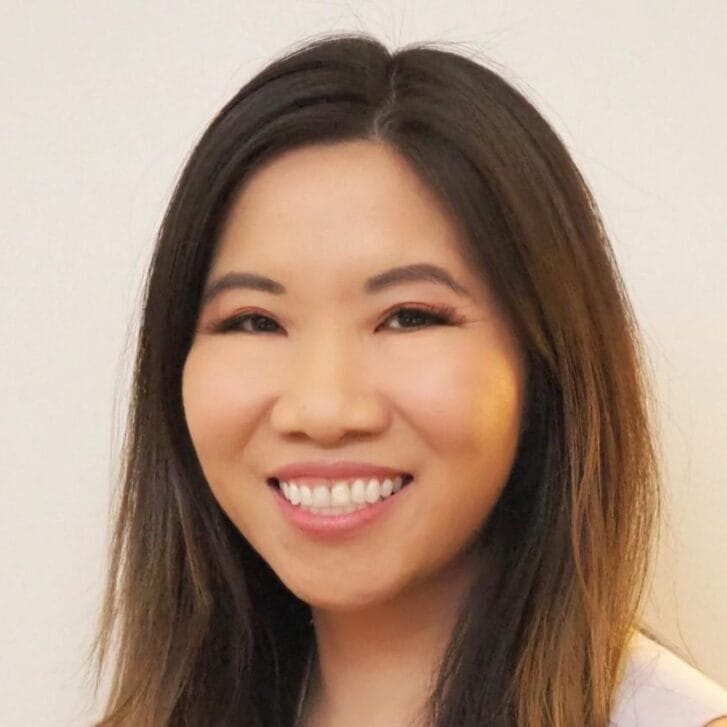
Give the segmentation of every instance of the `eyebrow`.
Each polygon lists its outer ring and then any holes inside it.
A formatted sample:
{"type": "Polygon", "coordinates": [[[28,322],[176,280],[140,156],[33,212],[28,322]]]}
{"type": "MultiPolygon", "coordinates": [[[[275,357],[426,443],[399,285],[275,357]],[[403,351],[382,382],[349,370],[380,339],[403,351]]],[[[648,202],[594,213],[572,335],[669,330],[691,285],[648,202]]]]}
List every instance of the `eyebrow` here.
{"type": "MultiPolygon", "coordinates": [[[[460,283],[445,269],[431,263],[417,263],[393,268],[378,274],[368,279],[364,285],[364,293],[375,293],[392,286],[412,282],[426,281],[441,284],[463,296],[472,297],[470,291],[460,283]]],[[[210,282],[205,289],[202,296],[202,305],[206,304],[225,290],[237,288],[256,290],[278,295],[286,294],[286,288],[281,284],[267,277],[250,272],[230,272],[210,282]]]]}

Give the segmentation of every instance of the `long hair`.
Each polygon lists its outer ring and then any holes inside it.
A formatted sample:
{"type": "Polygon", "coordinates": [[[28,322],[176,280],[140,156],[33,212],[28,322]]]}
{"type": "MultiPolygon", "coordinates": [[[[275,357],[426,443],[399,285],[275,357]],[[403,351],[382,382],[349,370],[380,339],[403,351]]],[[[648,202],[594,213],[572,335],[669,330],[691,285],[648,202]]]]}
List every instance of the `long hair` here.
{"type": "Polygon", "coordinates": [[[287,150],[310,144],[365,139],[388,145],[414,166],[463,230],[467,263],[491,288],[513,323],[528,359],[527,415],[512,473],[481,533],[502,568],[478,575],[453,632],[428,703],[431,724],[440,727],[508,726],[607,726],[631,628],[637,623],[659,503],[660,478],[648,404],[651,400],[637,324],[594,199],[559,136],[520,91],[484,63],[430,42],[390,51],[365,33],[311,38],[268,65],[236,93],[210,123],[187,160],[162,221],[145,286],[105,597],[92,652],[96,655],[96,688],[114,653],[110,694],[98,727],[249,725],[291,727],[311,636],[310,609],[287,590],[228,519],[211,494],[194,451],[182,408],[181,372],[193,338],[201,295],[220,229],[236,192],[254,170],[287,150]]]}

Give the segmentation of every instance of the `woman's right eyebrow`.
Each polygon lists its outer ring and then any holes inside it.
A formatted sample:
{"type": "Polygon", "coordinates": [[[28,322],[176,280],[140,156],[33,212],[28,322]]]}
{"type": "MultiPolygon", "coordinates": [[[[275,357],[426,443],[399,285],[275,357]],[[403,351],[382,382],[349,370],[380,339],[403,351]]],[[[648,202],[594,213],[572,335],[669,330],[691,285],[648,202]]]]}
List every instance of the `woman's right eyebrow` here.
{"type": "Polygon", "coordinates": [[[279,295],[283,294],[287,291],[283,285],[267,277],[255,273],[238,271],[240,272],[229,272],[211,281],[206,287],[202,296],[202,305],[209,303],[212,299],[224,291],[229,289],[238,288],[257,290],[279,295]]]}
{"type": "MultiPolygon", "coordinates": [[[[407,265],[396,267],[373,276],[366,281],[364,287],[364,292],[374,293],[394,285],[422,281],[435,282],[446,286],[458,294],[472,298],[472,294],[447,271],[442,267],[428,263],[416,263],[407,265]]],[[[286,289],[282,284],[267,277],[255,273],[242,271],[236,271],[227,273],[211,281],[206,287],[202,297],[202,304],[206,305],[215,297],[225,290],[236,288],[252,289],[278,295],[286,294],[286,289]]]]}

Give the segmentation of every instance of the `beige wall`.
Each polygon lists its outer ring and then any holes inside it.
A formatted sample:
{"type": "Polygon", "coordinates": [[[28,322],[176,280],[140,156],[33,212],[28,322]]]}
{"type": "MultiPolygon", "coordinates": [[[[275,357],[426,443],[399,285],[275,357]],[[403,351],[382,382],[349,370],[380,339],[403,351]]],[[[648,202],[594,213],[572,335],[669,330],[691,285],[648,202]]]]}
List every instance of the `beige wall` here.
{"type": "Polygon", "coordinates": [[[370,29],[391,45],[426,39],[464,41],[505,65],[564,136],[597,196],[647,340],[655,374],[671,516],[647,611],[657,629],[689,651],[705,672],[727,687],[726,559],[727,469],[722,458],[727,441],[726,308],[724,288],[727,277],[727,103],[725,91],[727,4],[722,1],[476,2],[329,2],[270,0],[263,2],[46,2],[4,2],[0,25],[2,113],[0,117],[0,249],[2,334],[0,431],[2,484],[0,638],[0,723],[9,726],[88,725],[82,656],[89,641],[103,577],[108,503],[128,379],[124,347],[155,230],[177,174],[195,139],[228,96],[255,71],[293,41],[326,30],[370,29]]]}

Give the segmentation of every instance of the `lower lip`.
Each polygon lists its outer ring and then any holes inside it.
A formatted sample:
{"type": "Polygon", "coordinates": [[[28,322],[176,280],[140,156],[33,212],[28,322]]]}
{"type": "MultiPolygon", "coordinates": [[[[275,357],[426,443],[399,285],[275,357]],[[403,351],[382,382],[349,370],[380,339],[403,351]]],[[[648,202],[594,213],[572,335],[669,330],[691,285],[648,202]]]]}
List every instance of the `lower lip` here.
{"type": "Polygon", "coordinates": [[[290,503],[284,496],[277,485],[270,486],[273,490],[281,510],[290,523],[307,534],[321,538],[336,538],[359,534],[374,522],[380,520],[397,507],[396,503],[401,501],[407,497],[407,492],[413,483],[413,480],[392,495],[375,503],[350,513],[335,515],[323,515],[305,510],[290,503]]]}

